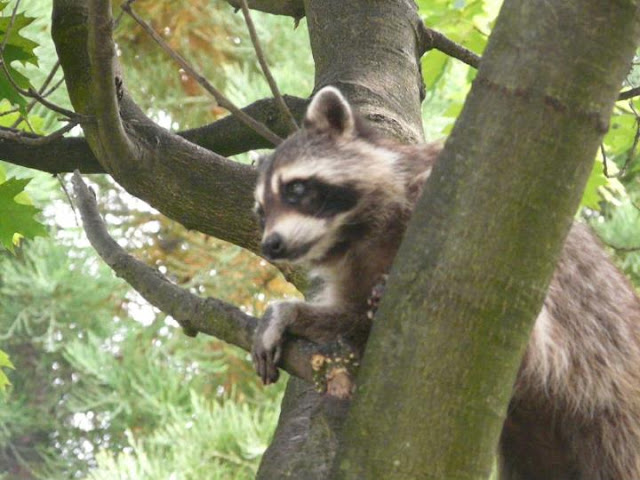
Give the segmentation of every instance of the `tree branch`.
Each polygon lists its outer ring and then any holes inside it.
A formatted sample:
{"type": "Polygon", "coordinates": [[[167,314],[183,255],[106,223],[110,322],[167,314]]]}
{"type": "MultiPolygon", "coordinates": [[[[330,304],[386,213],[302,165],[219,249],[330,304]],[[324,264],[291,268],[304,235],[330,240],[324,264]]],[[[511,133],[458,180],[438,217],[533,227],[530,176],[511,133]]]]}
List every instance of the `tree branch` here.
{"type": "MultiPolygon", "coordinates": [[[[251,9],[277,15],[293,17],[297,22],[305,16],[304,4],[302,0],[248,0],[248,7],[251,9]]],[[[241,0],[227,0],[227,2],[238,10],[241,8],[241,0]]]]}
{"type": "MultiPolygon", "coordinates": [[[[72,179],[77,207],[80,212],[85,231],[91,244],[105,262],[113,269],[117,276],[125,280],[151,304],[175,318],[186,331],[203,333],[213,336],[250,352],[254,332],[257,326],[258,319],[242,312],[239,308],[215,298],[201,298],[172,283],[158,271],[131,256],[111,238],[99,213],[95,196],[83,181],[79,173],[75,172],[72,179]]],[[[283,351],[282,368],[293,375],[312,382],[311,355],[316,348],[313,344],[304,340],[296,339],[287,342],[283,351]]]]}
{"type": "Polygon", "coordinates": [[[77,122],[69,121],[69,123],[63,127],[45,136],[36,135],[21,131],[9,128],[0,127],[0,142],[3,140],[12,140],[19,144],[29,146],[41,146],[48,145],[56,140],[63,138],[63,135],[71,130],[78,124],[77,122]]]}
{"type": "Polygon", "coordinates": [[[432,49],[436,49],[449,56],[455,58],[472,67],[477,69],[481,60],[480,56],[448,38],[443,34],[427,27],[423,23],[420,29],[421,41],[423,50],[422,53],[423,54],[432,49]]]}
{"type": "Polygon", "coordinates": [[[89,85],[93,101],[96,107],[93,111],[97,121],[97,132],[106,162],[110,162],[110,158],[130,158],[136,155],[134,146],[125,131],[120,114],[116,89],[116,77],[114,68],[115,48],[112,36],[112,29],[113,21],[110,2],[92,0],[88,2],[89,14],[87,48],[89,57],[91,58],[90,69],[92,81],[89,85]]]}
{"type": "MultiPolygon", "coordinates": [[[[14,164],[55,174],[72,172],[76,169],[83,173],[106,173],[105,169],[99,162],[89,147],[86,139],[81,137],[64,137],[40,146],[39,142],[22,142],[14,135],[1,133],[11,131],[0,127],[0,159],[14,164]]],[[[232,116],[228,116],[210,124],[176,133],[177,135],[199,146],[223,156],[234,155],[257,149],[270,148],[272,144],[232,116]]],[[[280,135],[285,136],[287,132],[287,124],[278,110],[274,99],[270,98],[257,101],[242,109],[249,115],[263,123],[280,135]]],[[[285,95],[284,99],[295,118],[301,119],[309,100],[285,95]]],[[[33,134],[22,133],[21,138],[39,139],[43,137],[33,134]]],[[[154,137],[150,136],[147,142],[151,142],[154,137]]]]}
{"type": "Polygon", "coordinates": [[[640,95],[640,87],[635,87],[628,90],[621,92],[618,97],[617,101],[626,100],[640,95]]]}

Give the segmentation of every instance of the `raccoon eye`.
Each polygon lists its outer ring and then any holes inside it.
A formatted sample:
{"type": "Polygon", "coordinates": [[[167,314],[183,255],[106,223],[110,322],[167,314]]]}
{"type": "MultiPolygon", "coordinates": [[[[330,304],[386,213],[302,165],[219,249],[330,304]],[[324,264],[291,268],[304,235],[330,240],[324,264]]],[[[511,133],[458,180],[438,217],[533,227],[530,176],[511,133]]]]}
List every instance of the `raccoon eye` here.
{"type": "Polygon", "coordinates": [[[288,183],[284,186],[283,193],[283,198],[285,202],[291,205],[297,205],[307,193],[308,187],[305,181],[300,180],[296,180],[288,183]]]}

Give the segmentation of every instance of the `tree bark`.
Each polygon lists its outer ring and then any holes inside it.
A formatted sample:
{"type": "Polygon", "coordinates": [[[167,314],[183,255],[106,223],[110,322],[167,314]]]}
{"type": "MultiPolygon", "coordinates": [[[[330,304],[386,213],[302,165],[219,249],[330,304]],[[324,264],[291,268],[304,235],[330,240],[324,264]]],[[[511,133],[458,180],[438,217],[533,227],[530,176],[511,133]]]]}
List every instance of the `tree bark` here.
{"type": "Polygon", "coordinates": [[[307,1],[305,5],[312,50],[316,69],[315,89],[328,85],[337,86],[362,115],[384,133],[407,143],[423,140],[420,105],[424,95],[424,87],[420,71],[420,58],[423,52],[423,28],[414,0],[343,1],[339,0],[307,1]]]}
{"type": "Polygon", "coordinates": [[[608,120],[620,86],[636,50],[640,22],[637,1],[569,0],[551,4],[542,0],[511,0],[504,3],[469,97],[427,185],[410,224],[371,335],[358,381],[359,389],[348,419],[335,479],[385,478],[488,479],[512,387],[535,317],[539,311],[565,237],[577,207],[598,146],[608,126],[608,120]]]}
{"type": "MultiPolygon", "coordinates": [[[[305,16],[303,1],[301,0],[248,0],[248,4],[249,8],[277,15],[289,16],[293,17],[296,21],[305,16]]],[[[227,0],[228,3],[238,10],[241,8],[241,0],[227,0]]]]}

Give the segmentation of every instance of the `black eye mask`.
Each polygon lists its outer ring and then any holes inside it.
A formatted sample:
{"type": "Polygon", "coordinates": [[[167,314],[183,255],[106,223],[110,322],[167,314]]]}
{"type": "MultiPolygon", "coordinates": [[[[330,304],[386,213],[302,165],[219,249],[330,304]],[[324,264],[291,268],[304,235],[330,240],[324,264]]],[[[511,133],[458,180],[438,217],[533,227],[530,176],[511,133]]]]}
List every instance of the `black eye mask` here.
{"type": "Polygon", "coordinates": [[[334,185],[312,178],[305,180],[293,180],[284,185],[282,189],[282,198],[283,202],[294,207],[300,212],[304,214],[320,218],[328,218],[352,209],[358,202],[360,195],[358,191],[351,185],[334,185]]]}

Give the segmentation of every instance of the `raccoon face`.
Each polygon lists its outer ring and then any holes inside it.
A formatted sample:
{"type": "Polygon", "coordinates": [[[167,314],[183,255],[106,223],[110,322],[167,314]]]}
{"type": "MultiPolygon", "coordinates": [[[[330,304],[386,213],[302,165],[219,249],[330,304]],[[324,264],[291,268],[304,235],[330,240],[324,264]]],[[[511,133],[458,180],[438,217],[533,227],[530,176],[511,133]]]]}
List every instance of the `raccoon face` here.
{"type": "MultiPolygon", "coordinates": [[[[389,164],[388,152],[381,153],[362,137],[350,106],[337,89],[327,86],[315,96],[306,113],[303,129],[287,139],[259,165],[260,174],[255,192],[256,205],[255,210],[263,232],[261,247],[264,255],[270,260],[312,265],[316,265],[330,258],[335,258],[347,251],[351,242],[364,234],[368,227],[368,220],[363,212],[372,188],[376,183],[376,172],[380,173],[379,162],[370,161],[383,156],[383,164],[389,164]]],[[[390,165],[382,175],[388,178],[392,170],[390,165]]]]}
{"type": "Polygon", "coordinates": [[[263,255],[272,260],[284,260],[294,263],[311,263],[322,260],[340,241],[339,235],[341,226],[345,223],[358,204],[359,194],[354,186],[347,184],[331,184],[316,176],[296,177],[286,179],[278,174],[263,190],[262,202],[256,201],[256,212],[263,230],[262,247],[263,255]]]}

